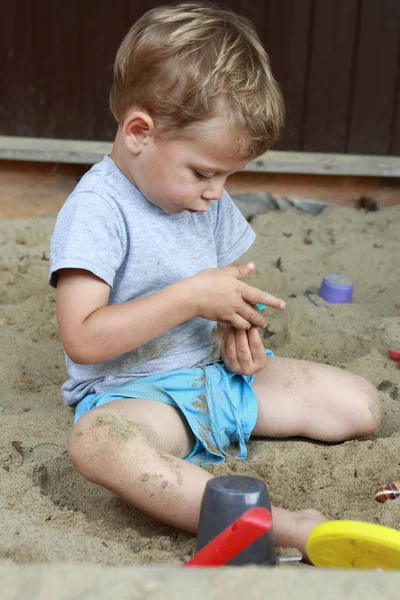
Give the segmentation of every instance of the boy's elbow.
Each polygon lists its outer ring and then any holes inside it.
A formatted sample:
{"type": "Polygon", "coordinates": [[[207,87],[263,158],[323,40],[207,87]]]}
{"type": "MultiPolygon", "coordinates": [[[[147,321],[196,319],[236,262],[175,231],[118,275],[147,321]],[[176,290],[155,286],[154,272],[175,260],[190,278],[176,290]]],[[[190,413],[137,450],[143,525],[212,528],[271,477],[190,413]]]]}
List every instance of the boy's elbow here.
{"type": "Polygon", "coordinates": [[[101,362],[103,359],[96,356],[91,345],[86,340],[78,338],[72,341],[67,339],[62,339],[63,346],[68,358],[76,364],[83,365],[87,365],[94,364],[97,362],[101,362]]]}
{"type": "Polygon", "coordinates": [[[70,353],[66,351],[68,358],[74,363],[78,365],[90,365],[95,363],[91,360],[86,356],[79,354],[70,353]]]}
{"type": "Polygon", "coordinates": [[[69,359],[79,365],[90,365],[101,362],[110,357],[109,352],[110,348],[106,346],[108,341],[105,335],[92,327],[85,321],[81,322],[75,321],[74,323],[68,322],[64,322],[58,319],[59,334],[64,350],[69,359]]]}
{"type": "Polygon", "coordinates": [[[73,345],[64,344],[64,349],[69,359],[76,364],[83,365],[93,364],[95,362],[91,358],[90,353],[81,347],[77,347],[75,344],[73,345]]]}

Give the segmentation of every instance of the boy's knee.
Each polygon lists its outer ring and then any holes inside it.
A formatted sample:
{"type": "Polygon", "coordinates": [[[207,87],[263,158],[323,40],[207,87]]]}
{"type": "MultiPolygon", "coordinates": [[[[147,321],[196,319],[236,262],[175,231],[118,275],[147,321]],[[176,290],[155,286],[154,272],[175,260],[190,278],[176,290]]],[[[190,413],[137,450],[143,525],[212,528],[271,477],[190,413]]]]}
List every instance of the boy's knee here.
{"type": "Polygon", "coordinates": [[[360,430],[358,435],[366,436],[374,433],[379,427],[381,415],[380,410],[379,394],[376,388],[371,383],[364,379],[363,378],[359,389],[361,409],[360,411],[358,424],[360,430]]]}
{"type": "Polygon", "coordinates": [[[88,480],[94,483],[102,483],[104,474],[115,467],[122,455],[127,453],[126,442],[145,442],[146,438],[141,425],[131,418],[126,418],[118,412],[110,411],[105,412],[94,411],[84,414],[73,427],[68,443],[68,451],[72,462],[80,474],[88,480]]]}
{"type": "Polygon", "coordinates": [[[97,447],[96,438],[93,434],[93,430],[90,426],[90,420],[85,414],[73,427],[68,442],[68,452],[72,462],[81,475],[90,481],[96,482],[95,472],[96,460],[100,459],[100,453],[101,447],[97,447]]]}

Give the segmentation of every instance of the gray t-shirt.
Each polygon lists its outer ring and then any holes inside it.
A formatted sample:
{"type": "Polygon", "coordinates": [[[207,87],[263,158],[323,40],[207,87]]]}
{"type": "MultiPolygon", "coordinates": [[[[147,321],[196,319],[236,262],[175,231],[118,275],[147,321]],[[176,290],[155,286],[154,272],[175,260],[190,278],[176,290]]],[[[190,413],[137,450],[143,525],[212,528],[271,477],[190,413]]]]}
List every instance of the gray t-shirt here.
{"type": "MultiPolygon", "coordinates": [[[[192,276],[205,269],[228,265],[239,258],[254,242],[255,233],[225,190],[220,200],[212,202],[207,213],[191,213],[187,211],[174,215],[168,214],[148,201],[141,193],[122,173],[108,155],[101,162],[95,165],[84,175],[59,212],[51,242],[49,283],[55,288],[57,284],[57,270],[65,268],[76,268],[88,270],[106,282],[110,287],[109,304],[121,303],[153,293],[175,282],[192,276]]],[[[66,365],[70,379],[61,387],[65,404],[74,405],[89,393],[100,393],[116,385],[122,385],[134,379],[177,369],[212,363],[220,359],[218,339],[215,335],[215,322],[196,317],[173,328],[138,348],[111,359],[91,365],[76,364],[66,355],[66,365]]]]}

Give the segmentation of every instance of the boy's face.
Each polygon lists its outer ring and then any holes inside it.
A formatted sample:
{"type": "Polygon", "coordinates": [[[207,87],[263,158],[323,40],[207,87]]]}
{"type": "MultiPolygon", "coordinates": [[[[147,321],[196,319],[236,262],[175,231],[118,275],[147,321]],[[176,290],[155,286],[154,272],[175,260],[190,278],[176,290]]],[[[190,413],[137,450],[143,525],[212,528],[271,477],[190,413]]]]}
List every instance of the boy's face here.
{"type": "Polygon", "coordinates": [[[186,129],[184,138],[170,139],[151,138],[141,151],[129,174],[131,179],[149,201],[169,214],[177,214],[186,210],[190,212],[207,212],[211,201],[220,199],[228,175],[240,170],[248,163],[248,159],[238,151],[239,143],[224,120],[220,116],[186,129]]]}

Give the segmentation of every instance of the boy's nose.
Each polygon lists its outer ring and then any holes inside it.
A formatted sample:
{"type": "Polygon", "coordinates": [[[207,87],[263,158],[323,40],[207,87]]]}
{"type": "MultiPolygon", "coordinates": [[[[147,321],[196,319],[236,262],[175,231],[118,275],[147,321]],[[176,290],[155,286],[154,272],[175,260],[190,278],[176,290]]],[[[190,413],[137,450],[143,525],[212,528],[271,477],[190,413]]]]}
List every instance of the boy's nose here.
{"type": "Polygon", "coordinates": [[[203,192],[202,197],[207,200],[217,200],[222,196],[223,190],[223,184],[221,183],[216,184],[208,185],[206,190],[203,192]]]}

